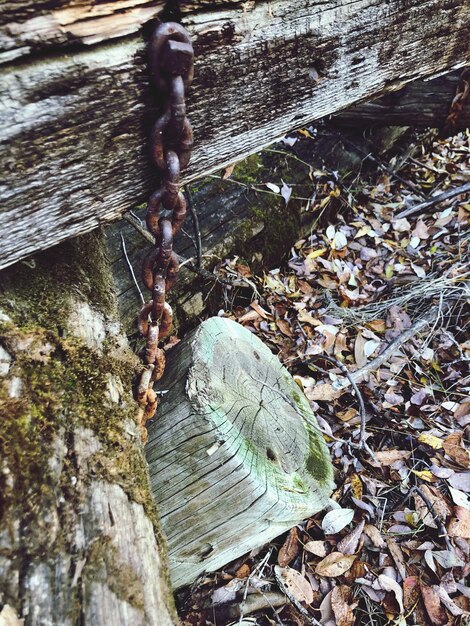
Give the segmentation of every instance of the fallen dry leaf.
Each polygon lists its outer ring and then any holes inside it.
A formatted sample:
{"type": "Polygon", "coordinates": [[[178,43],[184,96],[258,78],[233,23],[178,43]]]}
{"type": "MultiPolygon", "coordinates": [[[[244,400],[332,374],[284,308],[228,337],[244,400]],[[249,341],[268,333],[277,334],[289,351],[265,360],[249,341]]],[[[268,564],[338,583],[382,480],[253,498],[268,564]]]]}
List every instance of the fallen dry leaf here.
{"type": "Polygon", "coordinates": [[[363,520],[349,533],[337,544],[337,550],[342,553],[348,555],[354,554],[357,550],[362,534],[365,525],[365,521],[363,520]]]}
{"type": "Polygon", "coordinates": [[[390,537],[385,539],[391,555],[396,565],[402,579],[405,580],[407,576],[405,560],[400,546],[397,542],[395,538],[390,537]]]}
{"type": "Polygon", "coordinates": [[[386,544],[385,540],[382,536],[379,530],[373,525],[367,524],[364,528],[364,532],[369,538],[374,546],[381,549],[385,548],[386,544]]]}
{"type": "Polygon", "coordinates": [[[285,567],[294,560],[299,553],[300,549],[299,540],[299,531],[297,527],[293,527],[288,534],[286,539],[284,543],[280,549],[278,555],[278,566],[285,567]]]}
{"type": "Polygon", "coordinates": [[[331,384],[327,383],[320,383],[309,389],[305,389],[305,394],[309,400],[318,401],[331,401],[336,399],[340,397],[341,392],[333,388],[331,384]]]}
{"type": "Polygon", "coordinates": [[[326,542],[322,541],[312,541],[314,540],[308,542],[304,545],[304,549],[318,557],[325,557],[327,553],[326,542]]]}
{"type": "Polygon", "coordinates": [[[350,569],[356,558],[354,555],[345,555],[339,552],[332,552],[316,565],[315,571],[318,575],[326,577],[336,577],[341,575],[350,569]]]}
{"type": "Polygon", "coordinates": [[[441,605],[439,594],[433,588],[421,583],[420,588],[426,611],[432,623],[436,626],[444,626],[448,621],[446,612],[441,605]]]}
{"type": "Polygon", "coordinates": [[[470,511],[462,506],[456,506],[454,512],[456,517],[452,518],[449,523],[447,530],[450,537],[461,537],[465,539],[470,539],[470,511]]]}
{"type": "Polygon", "coordinates": [[[338,508],[330,511],[325,515],[322,521],[322,528],[326,536],[338,533],[350,523],[354,516],[354,509],[338,508]]]}
{"type": "Polygon", "coordinates": [[[411,452],[406,450],[389,450],[383,451],[376,452],[376,457],[380,465],[387,466],[391,465],[399,460],[407,460],[411,456],[411,452]]]}
{"type": "Polygon", "coordinates": [[[279,566],[275,566],[274,568],[276,579],[288,596],[292,596],[299,602],[304,602],[307,604],[311,604],[314,598],[312,588],[308,580],[296,570],[289,567],[283,568],[279,566]]]}
{"type": "Polygon", "coordinates": [[[353,626],[355,619],[352,604],[351,606],[352,594],[351,589],[345,585],[341,585],[333,588],[331,598],[331,605],[334,615],[336,623],[336,626],[353,626]]]}
{"type": "Polygon", "coordinates": [[[470,466],[470,454],[468,450],[464,449],[461,445],[462,437],[462,432],[453,433],[444,440],[443,445],[445,452],[453,461],[462,467],[468,469],[470,466]]]}
{"type": "Polygon", "coordinates": [[[381,589],[387,592],[391,592],[393,593],[398,604],[402,614],[404,612],[403,597],[403,591],[401,587],[394,579],[389,576],[384,574],[380,574],[377,579],[377,581],[381,589]]]}

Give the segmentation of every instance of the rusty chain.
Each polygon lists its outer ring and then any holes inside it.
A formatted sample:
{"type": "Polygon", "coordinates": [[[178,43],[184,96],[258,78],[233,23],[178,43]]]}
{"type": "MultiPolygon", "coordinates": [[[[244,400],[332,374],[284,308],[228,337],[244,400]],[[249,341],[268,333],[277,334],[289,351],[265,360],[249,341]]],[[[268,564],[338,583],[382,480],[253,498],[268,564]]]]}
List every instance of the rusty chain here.
{"type": "Polygon", "coordinates": [[[143,425],[155,415],[158,400],[152,384],[163,376],[165,365],[165,355],[158,342],[167,336],[172,328],[173,312],[165,297],[175,283],[179,267],[178,259],[173,250],[173,239],[180,229],[186,214],[186,200],[180,189],[180,173],[188,165],[193,143],[192,128],[186,116],[185,94],[192,81],[194,52],[187,31],[178,23],[168,22],[158,25],[151,39],[149,64],[153,82],[165,99],[162,115],[156,121],[150,137],[151,156],[162,177],[161,187],[150,197],[147,205],[146,218],[147,228],[155,239],[155,245],[145,258],[142,267],[142,282],[152,295],[151,300],[142,307],[138,317],[138,329],[146,339],[144,359],[145,365],[138,382],[137,399],[139,406],[139,424],[143,425]],[[167,212],[161,216],[162,209],[167,212]]]}
{"type": "Polygon", "coordinates": [[[455,95],[452,101],[449,112],[444,125],[444,129],[448,132],[455,132],[456,126],[462,112],[465,104],[470,95],[470,68],[465,68],[460,76],[455,95]]]}

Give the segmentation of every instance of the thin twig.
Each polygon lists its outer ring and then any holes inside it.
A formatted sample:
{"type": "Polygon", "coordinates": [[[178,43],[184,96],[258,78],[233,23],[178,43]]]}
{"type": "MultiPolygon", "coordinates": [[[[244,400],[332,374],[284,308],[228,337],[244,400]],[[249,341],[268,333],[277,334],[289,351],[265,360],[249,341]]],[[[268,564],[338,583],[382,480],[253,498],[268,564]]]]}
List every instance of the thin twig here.
{"type": "Polygon", "coordinates": [[[239,624],[241,624],[243,617],[246,612],[246,604],[249,586],[252,579],[258,572],[261,572],[268,561],[272,553],[272,548],[266,554],[259,564],[254,568],[247,578],[246,582],[242,601],[240,604],[240,609],[239,624]]]}
{"type": "MultiPolygon", "coordinates": [[[[346,371],[345,376],[352,385],[357,382],[361,382],[366,375],[376,370],[401,348],[401,346],[405,343],[430,323],[436,316],[439,312],[439,307],[435,306],[424,316],[412,324],[413,325],[395,338],[378,356],[361,368],[353,372],[349,372],[342,363],[341,365],[346,371]]],[[[333,388],[337,390],[343,389],[349,386],[347,380],[338,380],[332,383],[333,388]]]]}
{"type": "Polygon", "coordinates": [[[123,214],[123,218],[129,223],[138,231],[140,235],[150,243],[154,245],[155,243],[155,239],[148,230],[143,227],[141,220],[132,212],[123,214]]]}
{"type": "MultiPolygon", "coordinates": [[[[218,277],[203,268],[198,269],[192,264],[191,259],[187,259],[177,254],[176,255],[180,266],[184,266],[190,271],[199,275],[203,278],[222,284],[232,285],[232,282],[218,277]]],[[[141,226],[140,220],[130,213],[127,213],[122,217],[135,228],[144,239],[153,245],[155,244],[155,239],[146,229],[141,226]]]]}
{"type": "Polygon", "coordinates": [[[145,300],[137,280],[135,274],[134,270],[127,254],[125,242],[122,232],[121,233],[121,241],[123,253],[126,261],[134,283],[139,294],[141,300],[143,304],[145,304],[145,300]]]}
{"type": "Polygon", "coordinates": [[[433,518],[434,522],[438,528],[441,537],[443,537],[446,544],[447,549],[453,553],[454,549],[448,535],[447,531],[443,522],[436,512],[433,503],[423,490],[417,486],[413,486],[405,497],[400,503],[400,507],[416,492],[421,498],[424,502],[433,518]]]}
{"type": "Polygon", "coordinates": [[[467,183],[456,188],[452,189],[428,199],[399,213],[395,216],[397,219],[407,217],[413,215],[425,213],[436,205],[465,193],[470,192],[470,182],[467,183]]]}
{"type": "Polygon", "coordinates": [[[190,212],[192,217],[195,236],[196,244],[196,268],[199,272],[201,270],[202,254],[202,248],[201,235],[198,217],[197,213],[195,209],[190,188],[187,183],[184,187],[187,203],[190,212]]]}
{"type": "Polygon", "coordinates": [[[354,391],[359,404],[361,423],[360,430],[359,449],[365,449],[375,461],[375,455],[367,443],[366,418],[366,409],[363,397],[355,381],[346,366],[338,360],[328,355],[320,354],[318,355],[311,355],[298,359],[305,363],[311,362],[319,359],[323,359],[331,363],[340,369],[342,372],[348,379],[354,391]]]}

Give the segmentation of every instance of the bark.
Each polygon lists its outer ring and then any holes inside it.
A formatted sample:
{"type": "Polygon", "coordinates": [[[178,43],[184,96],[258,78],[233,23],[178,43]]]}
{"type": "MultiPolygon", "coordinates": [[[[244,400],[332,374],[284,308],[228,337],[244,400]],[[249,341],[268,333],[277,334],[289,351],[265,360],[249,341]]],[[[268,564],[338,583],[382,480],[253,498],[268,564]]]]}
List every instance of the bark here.
{"type": "Polygon", "coordinates": [[[161,515],[162,525],[167,537],[171,579],[175,587],[193,582],[201,572],[215,570],[255,548],[263,545],[326,506],[333,487],[333,471],[329,453],[308,402],[290,375],[266,346],[249,331],[231,320],[213,316],[189,334],[169,353],[164,377],[159,384],[160,390],[171,390],[163,395],[157,420],[149,427],[149,439],[146,450],[153,492],[161,515]]]}
{"type": "MultiPolygon", "coordinates": [[[[127,30],[135,31],[153,6],[156,12],[163,5],[133,0],[103,3],[55,1],[10,1],[2,5],[4,47],[13,60],[4,64],[1,72],[0,133],[3,143],[0,164],[6,175],[1,190],[0,231],[2,235],[0,267],[121,216],[122,212],[144,201],[156,186],[155,174],[148,160],[146,141],[158,113],[154,96],[148,86],[145,46],[142,36],[113,37],[127,30]]],[[[470,5],[464,0],[428,0],[377,2],[370,0],[333,1],[296,0],[200,2],[183,3],[183,21],[193,36],[196,54],[196,77],[189,96],[188,112],[195,129],[196,149],[185,180],[194,179],[256,151],[286,132],[364,100],[394,90],[415,79],[428,76],[466,64],[470,54],[466,30],[470,15],[470,5]]]]}
{"type": "Polygon", "coordinates": [[[96,234],[56,248],[36,258],[33,263],[16,266],[0,274],[0,596],[1,616],[14,614],[28,626],[170,625],[176,623],[171,593],[167,584],[164,550],[154,503],[149,489],[148,474],[134,418],[137,409],[130,393],[136,362],[119,327],[108,263],[101,240],[96,234]]]}

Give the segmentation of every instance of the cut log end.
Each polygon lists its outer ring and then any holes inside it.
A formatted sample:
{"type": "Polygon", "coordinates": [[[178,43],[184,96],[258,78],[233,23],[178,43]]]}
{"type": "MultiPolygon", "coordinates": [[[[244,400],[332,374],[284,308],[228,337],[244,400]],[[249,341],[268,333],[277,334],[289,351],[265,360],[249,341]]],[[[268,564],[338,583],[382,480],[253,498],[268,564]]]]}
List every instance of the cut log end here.
{"type": "Polygon", "coordinates": [[[191,582],[203,571],[216,569],[250,550],[263,544],[326,506],[333,487],[332,467],[324,440],[307,400],[290,375],[265,345],[241,325],[225,318],[212,318],[202,324],[172,351],[165,377],[161,381],[162,389],[170,389],[162,402],[157,420],[150,428],[147,454],[154,493],[168,540],[172,582],[177,587],[191,582]]]}

